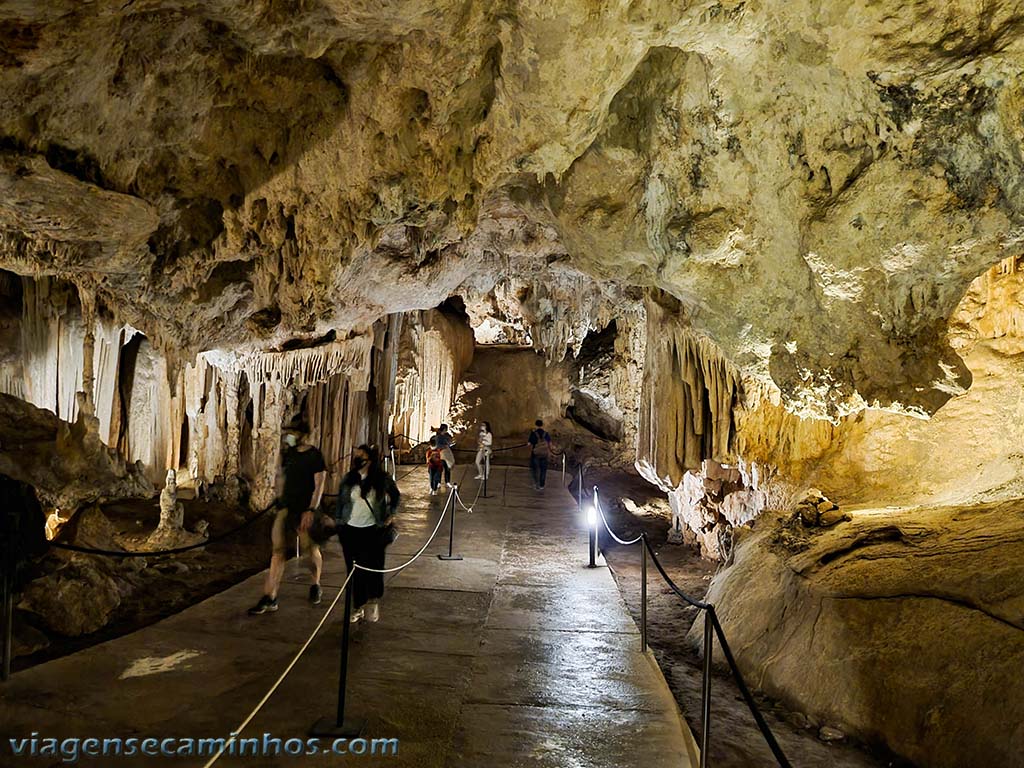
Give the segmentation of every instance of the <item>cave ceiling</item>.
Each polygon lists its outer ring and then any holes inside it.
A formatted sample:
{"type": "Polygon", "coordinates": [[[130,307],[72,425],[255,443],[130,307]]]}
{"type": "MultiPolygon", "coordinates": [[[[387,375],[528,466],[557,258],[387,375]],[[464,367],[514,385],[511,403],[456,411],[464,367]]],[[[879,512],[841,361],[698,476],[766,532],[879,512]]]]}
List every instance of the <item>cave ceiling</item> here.
{"type": "Polygon", "coordinates": [[[946,323],[972,278],[1021,248],[1024,183],[1024,3],[992,0],[923,0],[914,3],[753,1],[735,2],[409,0],[389,3],[325,0],[29,2],[0,1],[0,267],[25,275],[56,275],[75,283],[170,354],[188,355],[214,347],[270,347],[292,337],[357,330],[388,312],[431,307],[460,294],[473,309],[521,300],[520,327],[555,357],[646,289],[678,301],[679,315],[751,376],[774,380],[791,409],[831,417],[870,405],[927,414],[970,383],[970,374],[947,342],[946,323]]]}

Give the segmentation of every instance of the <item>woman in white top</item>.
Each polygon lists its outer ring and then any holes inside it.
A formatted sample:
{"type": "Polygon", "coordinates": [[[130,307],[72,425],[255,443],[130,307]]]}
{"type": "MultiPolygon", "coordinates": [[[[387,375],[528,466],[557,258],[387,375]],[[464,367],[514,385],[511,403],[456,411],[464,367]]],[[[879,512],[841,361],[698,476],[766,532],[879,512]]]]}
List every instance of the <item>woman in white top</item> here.
{"type": "MultiPolygon", "coordinates": [[[[388,542],[384,534],[400,503],[400,494],[392,478],[381,469],[379,450],[363,444],[354,450],[351,469],[342,480],[335,516],[331,522],[336,527],[346,560],[346,566],[351,571],[354,561],[377,570],[383,569],[385,561],[385,548],[388,542]]],[[[384,591],[383,574],[357,570],[352,581],[354,611],[350,620],[354,622],[365,617],[369,622],[379,619],[379,601],[384,591]]]]}
{"type": "Polygon", "coordinates": [[[478,436],[478,448],[476,456],[476,464],[478,473],[475,479],[480,480],[489,477],[490,459],[492,452],[493,440],[493,436],[489,422],[482,422],[478,436]]]}

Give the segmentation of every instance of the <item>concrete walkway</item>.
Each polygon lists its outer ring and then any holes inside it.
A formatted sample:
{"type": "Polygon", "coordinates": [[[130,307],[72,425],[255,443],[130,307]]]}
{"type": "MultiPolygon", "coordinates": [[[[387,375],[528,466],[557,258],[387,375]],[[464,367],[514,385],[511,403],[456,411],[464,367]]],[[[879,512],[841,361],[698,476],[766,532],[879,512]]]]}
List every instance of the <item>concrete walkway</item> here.
{"type": "MultiPolygon", "coordinates": [[[[388,580],[380,623],[358,625],[352,634],[347,713],[367,720],[363,736],[400,739],[398,756],[223,757],[217,766],[339,765],[392,766],[549,766],[553,768],[682,768],[696,764],[696,746],[653,657],[639,652],[639,634],[607,568],[586,569],[586,529],[554,471],[543,494],[532,489],[526,469],[494,468],[487,498],[478,500],[473,515],[458,510],[455,549],[465,560],[440,562],[435,555],[447,550],[447,521],[423,558],[388,580]]],[[[324,603],[316,608],[307,604],[305,570],[290,561],[278,613],[249,618],[244,611],[261,595],[262,574],[149,628],[17,674],[0,691],[0,765],[59,765],[60,758],[13,758],[8,737],[185,737],[226,737],[258,702],[317,624],[344,579],[344,563],[335,540],[325,552],[324,603]]],[[[342,605],[286,679],[242,736],[305,739],[314,720],[335,713],[342,605]]],[[[398,540],[389,548],[388,567],[400,564],[421,547],[437,521],[445,496],[428,497],[424,472],[416,470],[401,482],[405,501],[398,540]]],[[[80,758],[81,766],[204,765],[206,758],[128,757],[80,758]]],[[[471,466],[455,471],[468,504],[478,492],[471,466]]]]}

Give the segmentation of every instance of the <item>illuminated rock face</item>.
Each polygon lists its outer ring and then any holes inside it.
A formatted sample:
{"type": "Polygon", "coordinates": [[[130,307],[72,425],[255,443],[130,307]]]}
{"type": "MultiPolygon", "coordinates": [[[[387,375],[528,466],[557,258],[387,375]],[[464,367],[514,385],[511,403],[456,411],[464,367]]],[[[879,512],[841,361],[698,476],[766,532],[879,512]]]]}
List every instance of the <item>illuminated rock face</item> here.
{"type": "MultiPolygon", "coordinates": [[[[1019,586],[1024,578],[1024,528],[1017,501],[989,505],[882,510],[827,528],[807,528],[797,516],[761,520],[754,531],[738,538],[732,566],[717,574],[709,591],[747,681],[795,708],[860,737],[883,742],[918,765],[952,768],[1016,764],[1024,747],[1024,683],[1019,672],[1024,661],[1024,603],[1019,586]]],[[[701,622],[695,623],[689,640],[700,643],[701,622]]]]}
{"type": "Polygon", "coordinates": [[[749,392],[749,407],[736,410],[736,452],[747,460],[775,467],[772,507],[783,508],[796,501],[788,492],[815,485],[844,507],[928,504],[971,504],[1021,497],[1023,488],[1020,478],[1024,471],[1021,456],[1024,393],[1018,359],[1024,347],[1024,325],[1020,321],[1024,281],[1013,260],[1009,260],[976,279],[952,316],[949,340],[965,360],[974,381],[969,389],[955,396],[928,420],[869,410],[833,423],[800,419],[783,411],[773,393],[749,392]]]}

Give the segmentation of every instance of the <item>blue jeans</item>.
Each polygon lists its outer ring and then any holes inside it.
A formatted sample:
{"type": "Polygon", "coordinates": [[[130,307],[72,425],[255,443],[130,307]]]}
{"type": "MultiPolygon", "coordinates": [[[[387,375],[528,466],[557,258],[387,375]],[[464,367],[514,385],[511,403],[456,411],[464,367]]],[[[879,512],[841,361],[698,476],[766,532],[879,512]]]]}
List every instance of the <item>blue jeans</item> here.
{"type": "Polygon", "coordinates": [[[428,467],[431,491],[438,489],[441,481],[442,471],[441,467],[436,468],[428,467]]]}
{"type": "Polygon", "coordinates": [[[544,488],[546,479],[546,475],[548,467],[548,458],[531,455],[530,460],[530,464],[531,476],[535,485],[544,488]]]}

